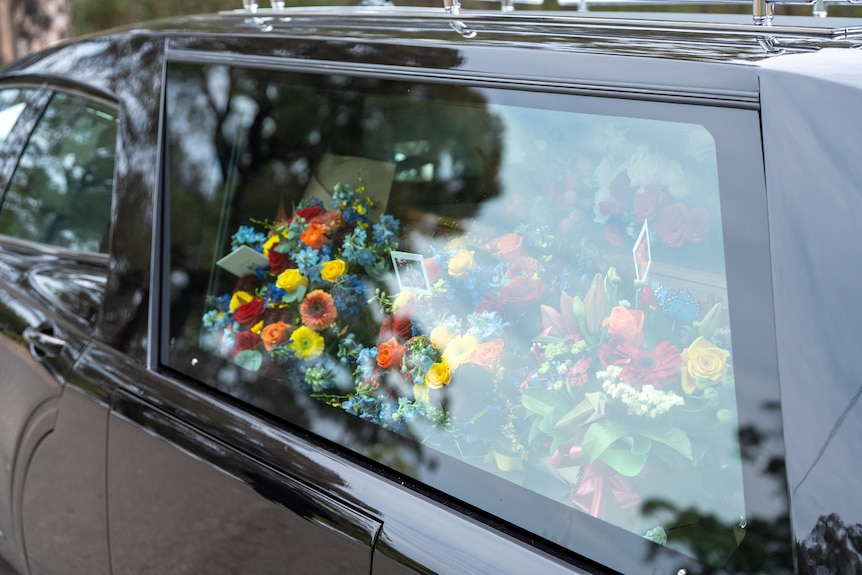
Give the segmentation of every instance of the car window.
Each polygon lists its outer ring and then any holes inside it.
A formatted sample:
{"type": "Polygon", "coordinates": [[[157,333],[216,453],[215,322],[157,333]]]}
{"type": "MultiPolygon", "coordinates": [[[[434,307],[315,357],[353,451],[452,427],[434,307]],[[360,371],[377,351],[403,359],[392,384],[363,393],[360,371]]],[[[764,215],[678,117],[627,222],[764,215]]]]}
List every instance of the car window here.
{"type": "Polygon", "coordinates": [[[103,251],[109,222],[113,187],[117,116],[114,109],[102,103],[69,94],[58,93],[53,95],[32,133],[9,183],[0,210],[0,233],[16,238],[80,251],[95,252],[103,251]]]}
{"type": "Polygon", "coordinates": [[[25,99],[26,93],[16,89],[9,89],[0,91],[0,145],[5,141],[25,107],[26,103],[25,99]]]}
{"type": "Polygon", "coordinates": [[[638,557],[637,539],[717,566],[725,564],[745,539],[748,508],[740,443],[740,410],[755,379],[735,362],[745,335],[731,331],[728,291],[722,196],[754,188],[730,162],[757,132],[733,131],[756,123],[755,112],[556,94],[196,65],[171,64],[167,82],[167,191],[169,211],[163,363],[256,408],[267,411],[561,545],[588,555],[600,546],[585,531],[613,542],[618,556],[638,557]]]}

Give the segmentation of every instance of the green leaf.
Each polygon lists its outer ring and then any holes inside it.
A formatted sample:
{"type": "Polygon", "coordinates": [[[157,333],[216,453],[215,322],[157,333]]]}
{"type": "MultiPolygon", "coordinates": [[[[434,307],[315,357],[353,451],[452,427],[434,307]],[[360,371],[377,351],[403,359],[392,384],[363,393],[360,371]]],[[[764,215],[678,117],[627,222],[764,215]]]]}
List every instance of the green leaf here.
{"type": "Polygon", "coordinates": [[[307,287],[301,284],[295,291],[286,293],[282,299],[283,303],[290,303],[302,300],[307,292],[307,287]]]}
{"type": "Polygon", "coordinates": [[[628,436],[624,438],[614,446],[607,449],[601,454],[600,459],[619,473],[626,476],[631,477],[637,476],[642,470],[649,456],[652,443],[649,439],[628,436]]]}
{"type": "Polygon", "coordinates": [[[252,371],[258,371],[262,364],[262,355],[259,351],[253,350],[246,350],[239,353],[234,359],[236,364],[245,369],[252,371]]]}
{"type": "Polygon", "coordinates": [[[589,464],[593,462],[611,445],[616,441],[630,433],[630,429],[611,420],[603,419],[590,425],[585,434],[584,439],[582,444],[583,454],[589,464]]]}
{"type": "Polygon", "coordinates": [[[528,388],[523,391],[522,396],[522,404],[530,411],[543,417],[552,418],[556,408],[565,406],[564,402],[556,392],[550,390],[538,388],[528,388]]]}
{"type": "Polygon", "coordinates": [[[581,425],[585,423],[590,423],[599,419],[604,416],[606,395],[601,392],[590,392],[585,394],[585,399],[564,415],[556,422],[555,427],[559,429],[572,425],[581,425]]]}
{"type": "Polygon", "coordinates": [[[681,429],[673,427],[666,427],[640,431],[640,435],[665,445],[676,451],[692,462],[694,459],[693,451],[691,442],[689,438],[681,429]]]}

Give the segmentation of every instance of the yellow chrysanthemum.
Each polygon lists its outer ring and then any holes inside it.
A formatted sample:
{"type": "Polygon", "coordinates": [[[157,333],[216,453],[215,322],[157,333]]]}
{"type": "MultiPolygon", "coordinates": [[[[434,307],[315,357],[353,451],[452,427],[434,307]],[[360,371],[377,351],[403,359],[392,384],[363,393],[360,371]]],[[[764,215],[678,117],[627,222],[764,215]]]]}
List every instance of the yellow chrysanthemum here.
{"type": "Polygon", "coordinates": [[[306,326],[301,326],[292,333],[291,340],[291,347],[294,351],[297,358],[303,360],[314,359],[320,356],[324,349],[324,338],[319,334],[306,326]]]}
{"type": "Polygon", "coordinates": [[[472,335],[468,333],[463,335],[455,336],[446,346],[445,350],[442,355],[443,362],[447,364],[452,371],[470,359],[471,355],[478,345],[478,340],[472,335]]]}

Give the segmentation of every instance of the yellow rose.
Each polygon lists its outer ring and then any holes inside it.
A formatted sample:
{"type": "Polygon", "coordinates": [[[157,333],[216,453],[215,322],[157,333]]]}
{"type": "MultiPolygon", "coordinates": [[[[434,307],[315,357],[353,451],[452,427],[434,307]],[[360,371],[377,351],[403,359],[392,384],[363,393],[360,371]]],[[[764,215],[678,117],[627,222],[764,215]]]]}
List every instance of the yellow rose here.
{"type": "Polygon", "coordinates": [[[276,286],[289,292],[294,292],[301,286],[308,287],[309,283],[307,278],[301,275],[297,269],[288,269],[278,275],[276,282],[276,286]]]}
{"type": "Polygon", "coordinates": [[[455,278],[460,278],[466,276],[469,270],[475,267],[476,263],[474,259],[474,251],[463,249],[461,249],[453,255],[448,264],[448,273],[455,278]]]}
{"type": "Polygon", "coordinates": [[[451,372],[448,365],[444,362],[439,362],[431,365],[425,379],[426,386],[433,389],[438,389],[445,385],[449,384],[451,379],[451,372]]]}
{"type": "Polygon", "coordinates": [[[271,249],[275,244],[279,243],[281,238],[279,234],[275,234],[270,236],[262,246],[263,250],[263,255],[269,258],[269,253],[271,249]]]}
{"type": "Polygon", "coordinates": [[[245,291],[237,291],[232,295],[230,303],[229,312],[233,313],[242,305],[252,300],[254,296],[250,293],[245,291]]]}
{"type": "Polygon", "coordinates": [[[724,376],[727,370],[727,360],[730,352],[716,346],[700,335],[687,349],[682,352],[682,389],[690,395],[695,389],[697,381],[700,378],[717,381],[724,376]]]}
{"type": "Polygon", "coordinates": [[[321,270],[321,276],[325,281],[334,282],[343,275],[346,273],[346,263],[340,259],[336,259],[323,263],[321,270]]]}
{"type": "Polygon", "coordinates": [[[452,339],[454,335],[448,328],[442,325],[439,325],[430,332],[429,337],[432,346],[439,351],[443,351],[452,339]]]}

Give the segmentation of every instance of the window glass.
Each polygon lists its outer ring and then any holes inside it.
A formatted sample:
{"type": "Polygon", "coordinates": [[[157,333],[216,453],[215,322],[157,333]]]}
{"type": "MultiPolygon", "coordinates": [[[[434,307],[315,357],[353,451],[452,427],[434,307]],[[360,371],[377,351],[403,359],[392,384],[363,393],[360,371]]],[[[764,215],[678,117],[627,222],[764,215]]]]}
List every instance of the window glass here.
{"type": "Polygon", "coordinates": [[[106,105],[58,92],[51,99],[33,132],[14,172],[4,198],[0,215],[0,233],[24,240],[33,241],[75,250],[95,252],[102,250],[109,223],[113,185],[116,138],[116,112],[106,105]]]}
{"type": "MultiPolygon", "coordinates": [[[[178,64],[169,66],[167,89],[169,231],[165,363],[220,390],[485,509],[564,546],[590,555],[593,543],[572,525],[657,547],[723,565],[745,538],[746,508],[737,416],[741,398],[729,320],[720,189],[735,176],[717,158],[734,143],[722,129],[733,111],[473,88],[178,64]]],[[[616,554],[654,558],[658,553],[615,542],[616,554]]]]}
{"type": "Polygon", "coordinates": [[[26,94],[20,90],[14,89],[0,91],[0,145],[4,142],[8,136],[26,105],[25,98],[26,94]]]}

